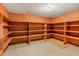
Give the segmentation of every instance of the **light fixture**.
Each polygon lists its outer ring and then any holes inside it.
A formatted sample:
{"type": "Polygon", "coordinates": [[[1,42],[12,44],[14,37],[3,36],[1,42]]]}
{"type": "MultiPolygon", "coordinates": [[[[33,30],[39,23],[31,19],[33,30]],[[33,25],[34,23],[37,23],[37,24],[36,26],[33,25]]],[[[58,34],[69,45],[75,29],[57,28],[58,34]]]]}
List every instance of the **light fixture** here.
{"type": "Polygon", "coordinates": [[[50,4],[48,4],[47,7],[48,11],[52,11],[55,7],[54,5],[50,4]]]}
{"type": "Polygon", "coordinates": [[[48,13],[46,14],[51,13],[51,11],[55,10],[55,6],[56,7],[54,4],[46,3],[48,4],[41,5],[38,9],[38,10],[43,12],[44,13],[48,13]]]}

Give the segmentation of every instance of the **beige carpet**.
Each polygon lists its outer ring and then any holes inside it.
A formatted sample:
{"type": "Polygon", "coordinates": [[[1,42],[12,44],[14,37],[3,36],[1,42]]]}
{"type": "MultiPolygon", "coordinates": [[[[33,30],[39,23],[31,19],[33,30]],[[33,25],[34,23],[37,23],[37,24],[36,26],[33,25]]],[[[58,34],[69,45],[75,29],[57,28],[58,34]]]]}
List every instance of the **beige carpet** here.
{"type": "MultiPolygon", "coordinates": [[[[62,49],[54,45],[55,44],[48,43],[48,40],[47,42],[43,40],[38,41],[31,42],[31,43],[29,46],[27,43],[23,43],[14,45],[10,45],[7,49],[4,54],[4,56],[79,56],[79,47],[72,45],[68,44],[68,47],[64,49],[62,49]]],[[[62,43],[61,41],[60,45],[62,43]]]]}
{"type": "Polygon", "coordinates": [[[65,43],[55,39],[50,38],[52,39],[48,39],[47,42],[52,44],[59,48],[62,48],[63,49],[68,47],[68,44],[63,44],[65,43]]]}

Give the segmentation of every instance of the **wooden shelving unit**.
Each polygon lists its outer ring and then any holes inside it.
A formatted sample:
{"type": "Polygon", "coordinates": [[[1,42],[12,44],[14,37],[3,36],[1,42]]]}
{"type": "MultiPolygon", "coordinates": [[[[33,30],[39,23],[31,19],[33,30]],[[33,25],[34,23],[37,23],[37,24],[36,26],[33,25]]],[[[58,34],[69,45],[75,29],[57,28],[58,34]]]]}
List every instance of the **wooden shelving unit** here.
{"type": "Polygon", "coordinates": [[[12,38],[6,38],[6,39],[2,44],[2,50],[5,50],[10,42],[11,42],[12,38]]]}
{"type": "Polygon", "coordinates": [[[12,40],[11,44],[17,43],[21,43],[22,40],[24,42],[28,40],[29,34],[28,36],[29,31],[28,33],[29,29],[28,31],[28,22],[11,22],[9,23],[10,27],[9,25],[9,31],[12,33],[8,36],[12,38],[12,40]],[[19,42],[18,40],[19,38],[19,42]],[[21,38],[21,39],[20,40],[20,38],[21,38]]]}
{"type": "MultiPolygon", "coordinates": [[[[47,29],[47,23],[43,23],[29,22],[11,22],[9,23],[10,27],[9,25],[9,30],[11,34],[8,36],[11,37],[13,42],[11,43],[15,43],[15,40],[17,43],[18,39],[22,38],[26,38],[26,40],[24,41],[26,41],[30,44],[31,41],[36,40],[43,38],[45,40],[46,40],[48,35],[47,36],[47,31],[50,29],[47,29]],[[20,26],[19,27],[19,25],[20,25],[20,26]],[[24,34],[23,35],[23,33],[24,33],[24,34]]],[[[51,34],[52,33],[48,34],[51,35],[51,34]]],[[[52,29],[51,28],[51,30],[52,30],[52,29]]]]}
{"type": "Polygon", "coordinates": [[[29,16],[31,15],[27,16],[26,14],[26,16],[21,14],[20,16],[20,14],[10,13],[8,15],[8,13],[4,7],[0,10],[1,11],[0,16],[0,54],[1,54],[5,51],[6,47],[10,44],[14,44],[23,42],[27,42],[29,45],[31,41],[33,41],[43,39],[46,41],[48,38],[54,38],[62,40],[64,43],[64,44],[71,43],[79,46],[79,21],[78,17],[79,18],[77,15],[77,19],[75,15],[72,16],[70,13],[71,16],[68,15],[68,17],[66,14],[65,18],[61,16],[54,20],[54,19],[53,17],[53,21],[52,18],[47,18],[35,16],[29,16]],[[52,19],[51,20],[50,20],[48,19],[52,19]],[[11,20],[10,18],[11,16],[11,20]]]}
{"type": "Polygon", "coordinates": [[[8,19],[9,18],[7,18],[2,14],[0,14],[0,32],[1,30],[0,35],[0,55],[3,54],[3,53],[11,41],[12,39],[7,36],[10,34],[12,33],[8,31],[8,21],[9,23],[8,19]]]}
{"type": "Polygon", "coordinates": [[[71,21],[67,22],[69,21],[65,21],[63,22],[53,23],[53,29],[54,35],[53,33],[53,38],[56,38],[64,41],[64,44],[71,43],[77,45],[79,45],[79,28],[78,30],[79,25],[79,21],[71,21]]]}
{"type": "Polygon", "coordinates": [[[43,38],[45,38],[45,33],[46,31],[44,26],[46,25],[43,23],[36,23],[32,22],[32,24],[30,21],[29,26],[29,39],[30,41],[37,40],[43,38]],[[35,37],[35,38],[34,39],[34,37],[35,37]]]}
{"type": "Polygon", "coordinates": [[[3,54],[5,50],[8,46],[12,39],[10,38],[6,38],[8,39],[4,39],[6,40],[2,42],[0,46],[1,50],[0,48],[0,55],[4,55],[3,54]]]}
{"type": "Polygon", "coordinates": [[[47,38],[52,38],[53,28],[52,24],[47,24],[47,38]]]}

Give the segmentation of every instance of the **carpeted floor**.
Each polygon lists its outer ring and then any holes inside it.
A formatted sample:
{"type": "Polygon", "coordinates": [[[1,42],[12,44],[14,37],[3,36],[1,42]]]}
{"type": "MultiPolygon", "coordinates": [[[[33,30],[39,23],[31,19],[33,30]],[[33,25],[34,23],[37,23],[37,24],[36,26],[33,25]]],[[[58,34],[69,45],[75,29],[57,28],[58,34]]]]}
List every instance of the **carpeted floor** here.
{"type": "MultiPolygon", "coordinates": [[[[4,56],[79,56],[79,47],[72,45],[68,44],[68,47],[63,49],[56,46],[54,45],[56,44],[52,44],[47,41],[42,40],[38,41],[31,42],[31,44],[29,45],[26,43],[17,44],[13,45],[10,45],[7,49],[4,54],[4,56]]],[[[63,42],[59,41],[58,44],[60,42],[60,44],[63,43],[63,42]]]]}

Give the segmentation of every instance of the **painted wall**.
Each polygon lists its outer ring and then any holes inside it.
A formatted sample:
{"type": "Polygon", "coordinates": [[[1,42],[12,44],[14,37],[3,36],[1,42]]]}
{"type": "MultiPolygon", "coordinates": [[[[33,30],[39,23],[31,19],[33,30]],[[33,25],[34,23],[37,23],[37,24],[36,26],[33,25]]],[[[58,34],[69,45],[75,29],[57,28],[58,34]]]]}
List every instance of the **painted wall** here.
{"type": "Polygon", "coordinates": [[[67,21],[65,22],[70,21],[74,21],[79,20],[79,11],[74,11],[76,12],[69,13],[64,15],[58,16],[54,18],[52,18],[52,23],[57,23],[67,21]]]}
{"type": "Polygon", "coordinates": [[[20,14],[12,13],[8,13],[10,14],[9,18],[10,16],[10,21],[15,22],[30,22],[43,23],[48,23],[46,22],[51,23],[52,20],[50,20],[47,18],[39,16],[35,16],[29,15],[20,14]]]}

